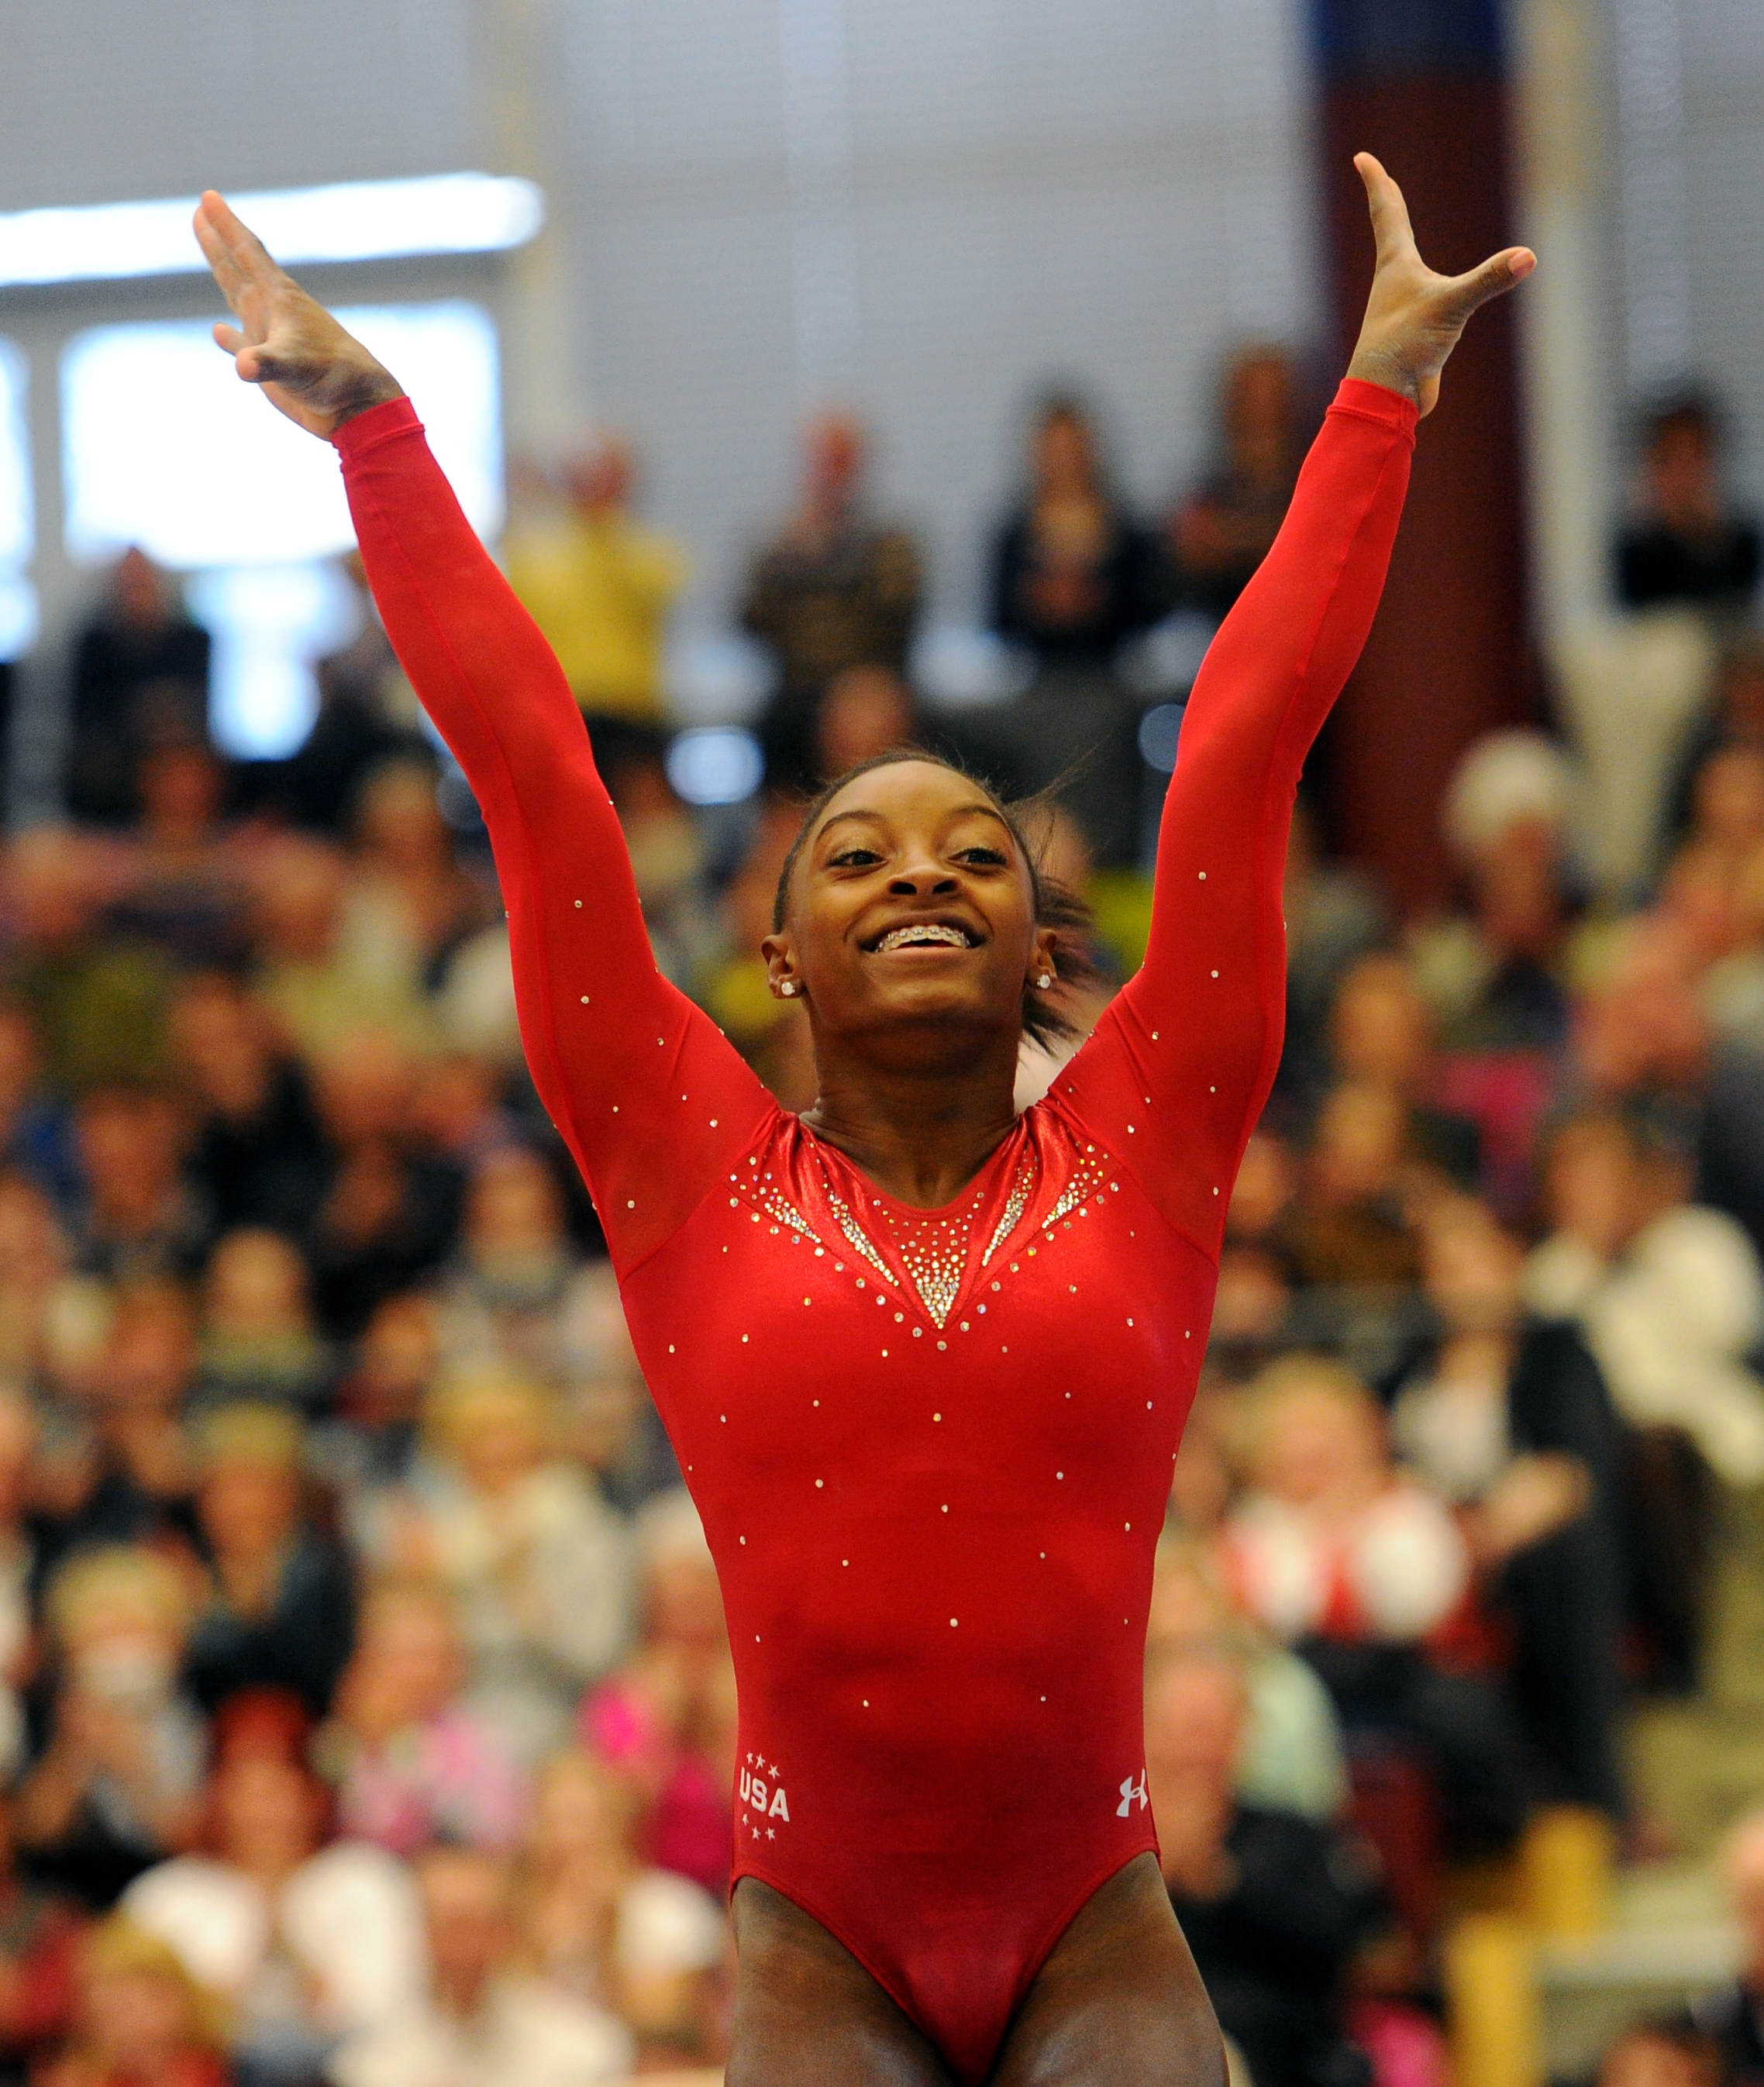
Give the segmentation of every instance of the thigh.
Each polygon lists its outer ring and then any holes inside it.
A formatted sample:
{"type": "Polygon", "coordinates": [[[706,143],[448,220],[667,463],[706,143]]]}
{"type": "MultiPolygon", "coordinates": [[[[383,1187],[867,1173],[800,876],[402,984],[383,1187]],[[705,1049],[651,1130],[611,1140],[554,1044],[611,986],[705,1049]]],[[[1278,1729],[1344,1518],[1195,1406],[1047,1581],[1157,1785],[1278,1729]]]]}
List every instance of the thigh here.
{"type": "Polygon", "coordinates": [[[1154,1857],[1137,1857],[1090,1899],[1067,1930],[1018,2008],[992,2076],[991,2087],[1225,2087],[1225,2065],[1218,2025],[1173,1911],[1154,1857]]]}
{"type": "Polygon", "coordinates": [[[835,1938],[789,1899],[754,1878],[745,1878],[737,1886],[733,1903],[737,1967],[734,2021],[726,2087],[952,2087],[935,2049],[877,1982],[835,1938]]]}

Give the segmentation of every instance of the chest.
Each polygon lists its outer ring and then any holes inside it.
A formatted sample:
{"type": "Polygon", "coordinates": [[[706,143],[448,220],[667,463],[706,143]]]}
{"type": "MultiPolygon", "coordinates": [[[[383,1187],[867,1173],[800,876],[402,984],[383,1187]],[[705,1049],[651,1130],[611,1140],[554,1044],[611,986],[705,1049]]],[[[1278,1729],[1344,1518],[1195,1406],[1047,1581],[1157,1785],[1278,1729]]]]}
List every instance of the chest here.
{"type": "Polygon", "coordinates": [[[724,1496],[751,1522],[764,1503],[781,1516],[860,1500],[867,1514],[938,1513],[964,1496],[1011,1509],[1040,1500],[1103,1504],[1165,1480],[1204,1349],[1214,1273],[1203,1256],[1162,1222],[1129,1174],[1081,1145],[1075,1154],[1025,1151],[948,1213],[908,1214],[856,1203],[839,1183],[807,1180],[786,1153],[757,1155],[627,1287],[626,1306],[646,1373],[709,1526],[724,1496]]]}

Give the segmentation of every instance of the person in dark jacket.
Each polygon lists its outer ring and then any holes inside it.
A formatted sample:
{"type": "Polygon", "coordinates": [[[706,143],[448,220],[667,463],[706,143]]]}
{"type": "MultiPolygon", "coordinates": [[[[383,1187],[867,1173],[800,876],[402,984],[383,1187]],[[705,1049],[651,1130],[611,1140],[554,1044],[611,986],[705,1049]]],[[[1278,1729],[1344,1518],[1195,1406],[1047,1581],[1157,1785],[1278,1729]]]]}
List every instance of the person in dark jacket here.
{"type": "Polygon", "coordinates": [[[1616,1749],[1627,1561],[1621,1430],[1598,1364],[1574,1325],[1527,1318],[1521,1300],[1522,1250],[1483,1205],[1465,1197],[1440,1205],[1423,1229],[1424,1283],[1439,1329],[1401,1375],[1392,1411],[1392,1435],[1400,1454],[1457,1506],[1493,1608],[1511,1629],[1511,1701],[1543,1796],[1621,1816],[1625,1804],[1616,1749]]]}
{"type": "Polygon", "coordinates": [[[1234,1783],[1248,1709],[1243,1672],[1230,1650],[1197,1643],[1153,1659],[1146,1683],[1146,1782],[1158,1822],[1163,1871],[1173,1905],[1224,2032],[1240,2049],[1258,2087],[1362,2087],[1371,2068],[1342,2027],[1348,1974],[1359,1951],[1384,1922],[1384,1908],[1369,1862],[1332,1827],[1293,1814],[1239,1805],[1234,1783]]]}
{"type": "Polygon", "coordinates": [[[1618,592],[1626,605],[1638,608],[1677,604],[1742,613],[1755,595],[1760,573],[1760,535],[1756,520],[1734,510],[1722,481],[1720,416],[1707,396],[1693,392],[1662,403],[1644,421],[1643,433],[1643,501],[1641,511],[1619,536],[1617,552],[1618,592]]]}
{"type": "Polygon", "coordinates": [[[134,809],[135,766],[141,753],[154,745],[206,740],[207,735],[211,639],[179,604],[165,576],[141,550],[131,548],[119,561],[102,608],[76,638],[72,664],[71,736],[66,780],[69,808],[77,817],[117,824],[128,818],[134,809]]]}

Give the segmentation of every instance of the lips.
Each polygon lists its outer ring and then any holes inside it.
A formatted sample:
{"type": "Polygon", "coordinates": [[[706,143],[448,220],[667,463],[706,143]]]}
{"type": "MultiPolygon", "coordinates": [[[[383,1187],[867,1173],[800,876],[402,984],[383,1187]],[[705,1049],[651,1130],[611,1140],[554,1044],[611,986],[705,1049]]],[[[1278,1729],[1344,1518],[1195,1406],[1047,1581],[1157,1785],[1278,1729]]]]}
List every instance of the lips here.
{"type": "Polygon", "coordinates": [[[975,938],[963,928],[941,923],[917,923],[897,928],[883,935],[871,947],[871,954],[884,954],[907,948],[944,945],[967,949],[976,946],[975,938]]]}

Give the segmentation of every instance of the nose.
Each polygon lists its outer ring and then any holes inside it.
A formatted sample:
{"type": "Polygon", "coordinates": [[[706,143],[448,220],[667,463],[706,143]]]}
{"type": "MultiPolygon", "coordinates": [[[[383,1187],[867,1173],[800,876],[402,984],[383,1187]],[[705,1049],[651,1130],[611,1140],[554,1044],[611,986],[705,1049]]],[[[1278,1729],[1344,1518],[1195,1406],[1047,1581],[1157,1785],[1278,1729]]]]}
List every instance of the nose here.
{"type": "Polygon", "coordinates": [[[898,874],[890,881],[888,888],[891,895],[909,898],[952,894],[958,890],[958,880],[952,876],[928,867],[922,870],[912,870],[898,874]]]}

